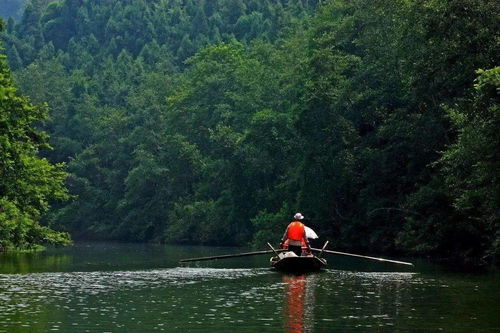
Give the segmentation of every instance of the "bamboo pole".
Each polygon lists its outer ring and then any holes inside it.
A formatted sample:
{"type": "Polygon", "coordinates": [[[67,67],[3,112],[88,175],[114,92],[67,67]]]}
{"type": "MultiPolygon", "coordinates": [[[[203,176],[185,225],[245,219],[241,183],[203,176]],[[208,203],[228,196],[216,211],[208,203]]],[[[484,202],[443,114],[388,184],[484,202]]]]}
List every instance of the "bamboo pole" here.
{"type": "Polygon", "coordinates": [[[357,257],[362,258],[379,261],[405,265],[414,266],[412,263],[387,259],[367,256],[342,252],[337,251],[325,250],[315,248],[311,248],[311,250],[319,252],[323,251],[323,252],[327,253],[340,255],[357,257]]]}
{"type": "Polygon", "coordinates": [[[319,253],[318,258],[320,258],[325,249],[329,242],[328,239],[323,246],[319,253]]]}
{"type": "Polygon", "coordinates": [[[275,254],[277,257],[278,255],[278,253],[274,248],[268,241],[267,244],[275,254]]]}
{"type": "Polygon", "coordinates": [[[182,259],[181,258],[180,263],[182,263],[197,261],[213,260],[222,259],[227,259],[231,258],[249,256],[266,254],[279,252],[283,252],[285,250],[278,249],[280,250],[269,250],[250,252],[234,254],[224,255],[206,257],[190,258],[186,259],[182,259]]]}

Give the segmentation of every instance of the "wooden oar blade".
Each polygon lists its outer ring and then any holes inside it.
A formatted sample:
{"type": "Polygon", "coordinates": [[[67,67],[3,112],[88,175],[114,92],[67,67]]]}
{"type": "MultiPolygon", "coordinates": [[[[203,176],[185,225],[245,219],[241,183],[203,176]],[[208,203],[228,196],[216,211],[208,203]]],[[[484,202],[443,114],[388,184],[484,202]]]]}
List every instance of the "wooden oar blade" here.
{"type": "MultiPolygon", "coordinates": [[[[265,250],[263,251],[259,251],[242,253],[234,254],[223,255],[206,257],[190,258],[186,259],[182,259],[181,258],[180,263],[184,263],[198,261],[214,260],[221,259],[226,259],[238,257],[250,256],[266,254],[272,253],[275,251],[271,250],[265,250]]],[[[279,252],[283,250],[277,250],[279,252]]]]}

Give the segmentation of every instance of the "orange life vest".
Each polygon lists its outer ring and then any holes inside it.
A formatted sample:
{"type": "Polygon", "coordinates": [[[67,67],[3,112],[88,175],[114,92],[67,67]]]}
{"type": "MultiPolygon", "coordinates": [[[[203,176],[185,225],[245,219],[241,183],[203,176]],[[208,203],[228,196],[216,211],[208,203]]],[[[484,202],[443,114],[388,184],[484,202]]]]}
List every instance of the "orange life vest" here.
{"type": "Polygon", "coordinates": [[[304,240],[306,238],[304,224],[298,221],[294,222],[290,223],[287,230],[287,237],[289,240],[300,241],[304,240]]]}

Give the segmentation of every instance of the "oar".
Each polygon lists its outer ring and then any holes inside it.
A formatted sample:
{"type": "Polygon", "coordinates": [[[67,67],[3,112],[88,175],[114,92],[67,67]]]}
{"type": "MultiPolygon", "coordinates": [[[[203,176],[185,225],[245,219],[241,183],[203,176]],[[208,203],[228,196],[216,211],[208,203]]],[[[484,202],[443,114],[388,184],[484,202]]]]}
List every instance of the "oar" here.
{"type": "Polygon", "coordinates": [[[386,259],[367,256],[342,252],[328,250],[322,249],[312,248],[311,250],[319,252],[323,252],[333,254],[334,254],[357,257],[362,258],[384,262],[407,265],[411,266],[415,266],[412,263],[400,261],[386,259]]]}
{"type": "Polygon", "coordinates": [[[183,263],[195,261],[203,261],[208,260],[225,259],[239,257],[258,255],[286,251],[284,250],[278,249],[280,250],[271,250],[259,251],[243,253],[233,254],[227,255],[223,255],[207,257],[192,258],[179,260],[182,264],[183,263]]]}
{"type": "Polygon", "coordinates": [[[318,258],[320,258],[325,249],[329,242],[328,240],[327,240],[320,251],[319,256],[318,254],[318,258]]]}
{"type": "Polygon", "coordinates": [[[278,253],[274,248],[268,241],[267,244],[275,254],[277,257],[278,255],[278,253]]]}

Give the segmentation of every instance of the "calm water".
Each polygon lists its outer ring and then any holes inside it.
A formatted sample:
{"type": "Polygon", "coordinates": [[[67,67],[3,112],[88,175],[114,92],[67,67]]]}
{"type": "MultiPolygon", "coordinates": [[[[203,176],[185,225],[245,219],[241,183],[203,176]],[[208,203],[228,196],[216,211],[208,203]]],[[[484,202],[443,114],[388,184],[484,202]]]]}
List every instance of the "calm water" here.
{"type": "Polygon", "coordinates": [[[268,256],[250,257],[182,266],[177,265],[180,258],[239,252],[248,249],[201,247],[186,247],[100,243],[96,244],[79,244],[73,247],[32,254],[0,254],[0,332],[28,332],[51,331],[76,332],[147,332],[151,331],[218,332],[334,332],[351,331],[424,331],[428,330],[463,331],[500,330],[500,286],[498,274],[474,275],[446,271],[439,267],[419,262],[414,270],[401,266],[328,256],[330,269],[322,273],[299,276],[284,275],[268,269],[268,256]]]}

